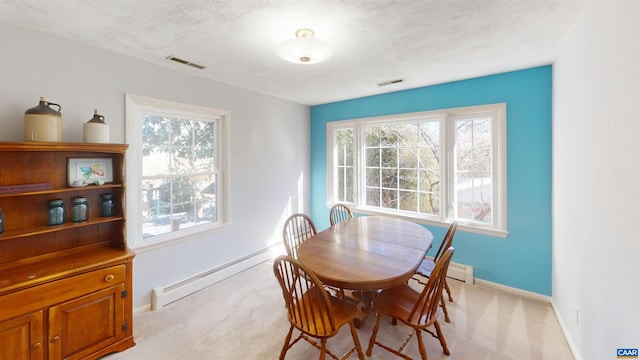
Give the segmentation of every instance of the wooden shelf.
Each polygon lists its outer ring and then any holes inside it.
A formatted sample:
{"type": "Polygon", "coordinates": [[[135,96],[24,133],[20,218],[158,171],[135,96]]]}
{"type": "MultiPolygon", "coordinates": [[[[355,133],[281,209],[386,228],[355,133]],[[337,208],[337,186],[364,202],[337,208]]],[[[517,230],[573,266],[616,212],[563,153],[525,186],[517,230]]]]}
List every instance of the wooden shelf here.
{"type": "Polygon", "coordinates": [[[124,186],[121,184],[105,184],[100,186],[96,185],[89,185],[85,187],[72,187],[58,188],[43,190],[32,191],[22,192],[16,192],[6,193],[0,194],[0,198],[6,197],[25,196],[47,194],[60,193],[71,192],[75,192],[89,190],[97,190],[105,188],[120,188],[124,186]]]}
{"type": "Polygon", "coordinates": [[[62,151],[85,152],[112,153],[120,153],[124,154],[129,145],[123,144],[107,144],[85,143],[74,143],[52,142],[0,142],[0,151],[62,151]]]}
{"type": "Polygon", "coordinates": [[[104,217],[88,219],[87,221],[79,222],[69,222],[59,225],[46,225],[28,228],[19,230],[9,231],[0,234],[0,241],[43,234],[55,232],[69,229],[95,225],[101,223],[105,223],[123,220],[123,217],[119,216],[115,216],[111,217],[104,217]]]}

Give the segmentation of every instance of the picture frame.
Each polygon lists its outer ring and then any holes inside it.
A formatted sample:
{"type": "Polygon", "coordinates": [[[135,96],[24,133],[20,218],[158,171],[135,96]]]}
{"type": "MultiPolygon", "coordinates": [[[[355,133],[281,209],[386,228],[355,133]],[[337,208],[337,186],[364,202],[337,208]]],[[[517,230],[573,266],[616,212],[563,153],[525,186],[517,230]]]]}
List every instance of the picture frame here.
{"type": "Polygon", "coordinates": [[[92,184],[98,181],[105,183],[113,182],[113,167],[111,158],[69,158],[67,171],[68,173],[68,186],[84,186],[88,184],[92,184]],[[83,185],[74,184],[77,180],[83,180],[83,185]]]}

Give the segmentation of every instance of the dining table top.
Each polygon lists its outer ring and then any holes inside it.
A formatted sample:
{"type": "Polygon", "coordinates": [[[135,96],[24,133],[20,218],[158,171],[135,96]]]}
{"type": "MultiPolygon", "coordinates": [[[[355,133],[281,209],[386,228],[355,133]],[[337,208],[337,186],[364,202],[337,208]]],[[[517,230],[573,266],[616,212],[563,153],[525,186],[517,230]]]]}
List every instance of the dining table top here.
{"type": "Polygon", "coordinates": [[[392,217],[378,216],[361,216],[345,220],[305,240],[298,248],[298,259],[326,284],[345,289],[369,291],[399,286],[409,280],[424,258],[433,241],[433,234],[423,226],[410,221],[392,217]]]}

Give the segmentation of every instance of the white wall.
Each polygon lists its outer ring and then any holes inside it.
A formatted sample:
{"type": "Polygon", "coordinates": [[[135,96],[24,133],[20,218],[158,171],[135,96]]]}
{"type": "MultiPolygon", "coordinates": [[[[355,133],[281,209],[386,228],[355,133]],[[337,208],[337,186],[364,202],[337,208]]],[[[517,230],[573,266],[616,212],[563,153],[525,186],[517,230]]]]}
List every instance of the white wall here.
{"type": "Polygon", "coordinates": [[[640,24],[640,2],[596,2],[576,30],[554,65],[553,90],[553,277],[552,299],[574,352],[582,359],[614,359],[618,348],[640,348],[640,237],[637,229],[640,218],[640,24]]]}
{"type": "MultiPolygon", "coordinates": [[[[140,308],[150,303],[150,289],[184,279],[264,249],[270,244],[281,242],[281,220],[293,211],[309,212],[310,113],[308,107],[175,71],[56,37],[0,22],[0,141],[23,141],[23,115],[25,110],[36,105],[40,95],[62,105],[63,125],[63,142],[82,142],[82,124],[92,117],[93,109],[98,108],[110,126],[112,142],[125,142],[125,92],[222,109],[230,111],[231,162],[230,191],[230,226],[221,231],[194,238],[179,244],[147,252],[139,252],[134,263],[134,308],[140,308]]],[[[128,213],[128,222],[137,221],[134,215],[128,213]]]]}

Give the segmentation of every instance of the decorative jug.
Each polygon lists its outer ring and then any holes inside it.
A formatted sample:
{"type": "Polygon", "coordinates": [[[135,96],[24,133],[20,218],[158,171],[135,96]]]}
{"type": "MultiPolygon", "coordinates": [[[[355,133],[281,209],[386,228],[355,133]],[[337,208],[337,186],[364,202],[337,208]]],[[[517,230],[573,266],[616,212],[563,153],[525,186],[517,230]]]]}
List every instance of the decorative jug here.
{"type": "Polygon", "coordinates": [[[104,121],[104,116],[98,114],[98,110],[95,108],[93,118],[91,119],[83,125],[83,141],[86,143],[109,143],[109,127],[104,121]]]}
{"type": "Polygon", "coordinates": [[[25,111],[24,120],[25,141],[52,142],[61,142],[62,138],[61,124],[61,105],[49,102],[48,102],[46,97],[40,97],[39,105],[25,111]],[[54,109],[50,106],[56,106],[57,110],[54,109]]]}

